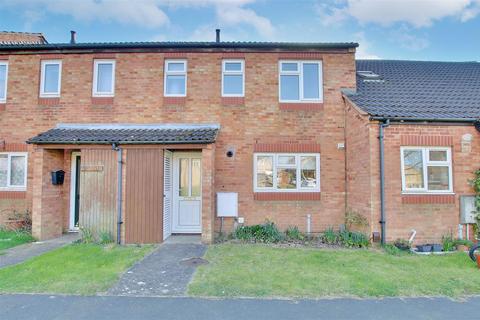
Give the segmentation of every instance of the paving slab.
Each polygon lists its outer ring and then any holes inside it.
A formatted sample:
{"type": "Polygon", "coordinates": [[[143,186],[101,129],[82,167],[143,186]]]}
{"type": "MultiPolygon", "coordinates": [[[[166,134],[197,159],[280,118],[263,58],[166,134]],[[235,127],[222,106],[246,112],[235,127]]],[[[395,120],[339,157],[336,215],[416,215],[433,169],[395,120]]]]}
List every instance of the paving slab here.
{"type": "Polygon", "coordinates": [[[188,285],[198,265],[206,262],[202,258],[207,248],[205,245],[198,243],[189,243],[186,241],[167,241],[142,260],[138,262],[123,275],[117,284],[108,291],[107,295],[136,296],[184,296],[188,285]]]}
{"type": "Polygon", "coordinates": [[[17,264],[42,254],[66,245],[70,244],[78,239],[81,236],[77,233],[67,233],[58,238],[53,239],[44,241],[34,242],[17,246],[6,250],[1,253],[0,258],[0,268],[17,264]]]}

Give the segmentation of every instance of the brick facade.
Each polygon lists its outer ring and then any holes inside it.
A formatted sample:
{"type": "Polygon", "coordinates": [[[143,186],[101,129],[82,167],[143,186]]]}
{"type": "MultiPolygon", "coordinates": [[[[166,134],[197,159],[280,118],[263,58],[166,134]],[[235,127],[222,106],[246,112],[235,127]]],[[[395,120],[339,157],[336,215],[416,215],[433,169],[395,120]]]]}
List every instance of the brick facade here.
{"type": "MultiPolygon", "coordinates": [[[[9,60],[8,94],[5,110],[0,111],[0,140],[13,144],[23,144],[27,139],[62,123],[219,123],[221,127],[211,161],[203,166],[212,165],[212,199],[202,205],[214,214],[214,192],[224,191],[239,192],[239,215],[245,218],[245,224],[263,223],[267,219],[275,221],[282,229],[295,224],[305,232],[308,214],[312,215],[312,231],[319,232],[330,226],[337,226],[344,222],[345,200],[345,151],[336,145],[345,142],[344,127],[344,107],[340,89],[355,87],[355,64],[353,50],[340,50],[332,52],[298,53],[286,55],[273,52],[236,52],[123,53],[93,54],[89,53],[4,55],[9,60]],[[255,199],[253,188],[253,153],[256,145],[295,145],[292,150],[314,145],[320,150],[321,182],[321,196],[289,199],[255,199]],[[284,110],[278,100],[278,60],[285,58],[318,59],[323,60],[324,100],[321,108],[284,110]],[[245,58],[245,96],[242,100],[227,101],[221,97],[221,58],[245,58]],[[188,60],[187,97],[179,99],[163,98],[164,58],[183,58],[188,60]],[[101,100],[92,97],[93,59],[107,57],[116,59],[115,97],[101,100]],[[41,59],[62,58],[62,77],[61,98],[39,99],[39,80],[41,59]],[[234,149],[234,157],[226,157],[226,151],[234,149]]],[[[27,189],[25,204],[30,208],[37,204],[31,199],[53,192],[33,178],[35,174],[45,174],[48,167],[45,161],[29,156],[27,189]]],[[[60,197],[63,231],[68,228],[70,173],[70,151],[59,151],[55,163],[62,164],[67,174],[60,197]]],[[[219,221],[203,221],[204,231],[212,222],[218,231],[219,221]]],[[[234,220],[226,218],[225,227],[230,229],[234,220]]],[[[57,233],[58,222],[56,216],[51,226],[57,233]]],[[[53,157],[52,151],[44,151],[43,157],[53,157]]],[[[37,229],[44,224],[44,220],[34,222],[37,229]]],[[[204,172],[204,179],[209,179],[208,172],[204,172]]],[[[33,156],[33,146],[29,146],[29,151],[33,156]]]]}

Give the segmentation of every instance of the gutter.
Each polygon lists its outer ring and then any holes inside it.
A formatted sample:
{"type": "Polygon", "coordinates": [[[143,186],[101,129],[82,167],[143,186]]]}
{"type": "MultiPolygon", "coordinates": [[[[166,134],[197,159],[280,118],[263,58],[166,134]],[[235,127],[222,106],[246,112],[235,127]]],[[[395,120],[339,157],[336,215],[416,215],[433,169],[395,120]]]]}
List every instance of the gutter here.
{"type": "Polygon", "coordinates": [[[380,163],[380,198],[381,206],[380,210],[381,216],[379,222],[381,226],[381,243],[383,246],[386,242],[386,223],[385,200],[385,176],[384,153],[384,129],[390,125],[390,119],[387,119],[383,122],[379,123],[379,141],[380,163]]]}
{"type": "Polygon", "coordinates": [[[396,117],[388,117],[372,116],[371,115],[370,120],[385,121],[389,121],[410,122],[448,122],[469,123],[474,123],[480,120],[477,118],[418,118],[396,117]]]}
{"type": "Polygon", "coordinates": [[[112,143],[112,150],[117,151],[117,161],[118,165],[117,177],[117,243],[121,245],[121,227],[123,223],[122,212],[122,184],[123,180],[122,171],[123,167],[122,156],[122,148],[116,143],[112,143]]]}

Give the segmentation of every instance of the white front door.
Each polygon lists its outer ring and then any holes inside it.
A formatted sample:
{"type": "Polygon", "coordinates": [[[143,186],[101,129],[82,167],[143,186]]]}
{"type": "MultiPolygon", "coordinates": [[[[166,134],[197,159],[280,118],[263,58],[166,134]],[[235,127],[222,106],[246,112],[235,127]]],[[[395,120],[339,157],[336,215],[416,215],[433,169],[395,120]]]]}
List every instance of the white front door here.
{"type": "Polygon", "coordinates": [[[173,213],[172,233],[201,233],[201,180],[201,152],[194,153],[174,153],[173,159],[174,163],[173,213]]]}

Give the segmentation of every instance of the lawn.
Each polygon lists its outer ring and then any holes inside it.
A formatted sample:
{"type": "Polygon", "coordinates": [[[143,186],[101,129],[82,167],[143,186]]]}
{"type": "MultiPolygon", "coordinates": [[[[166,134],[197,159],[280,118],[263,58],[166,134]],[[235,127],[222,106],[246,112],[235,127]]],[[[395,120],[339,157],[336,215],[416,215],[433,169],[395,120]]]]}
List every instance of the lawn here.
{"type": "Polygon", "coordinates": [[[150,246],[118,246],[112,245],[104,246],[92,244],[73,244],[39,256],[20,264],[0,269],[0,293],[55,293],[88,295],[106,291],[109,287],[113,285],[124,271],[154,248],[150,246]]]}
{"type": "Polygon", "coordinates": [[[20,245],[25,243],[34,241],[34,239],[31,235],[30,233],[22,231],[8,231],[0,228],[0,254],[1,254],[3,250],[20,245]]]}
{"type": "Polygon", "coordinates": [[[205,257],[210,263],[199,267],[189,287],[189,294],[197,296],[232,297],[237,296],[260,297],[307,297],[311,298],[333,296],[379,297],[386,296],[441,296],[460,297],[465,295],[480,294],[480,271],[464,252],[441,256],[419,256],[411,254],[396,256],[373,250],[346,250],[280,248],[258,245],[225,244],[212,246],[208,250],[205,257]]]}

